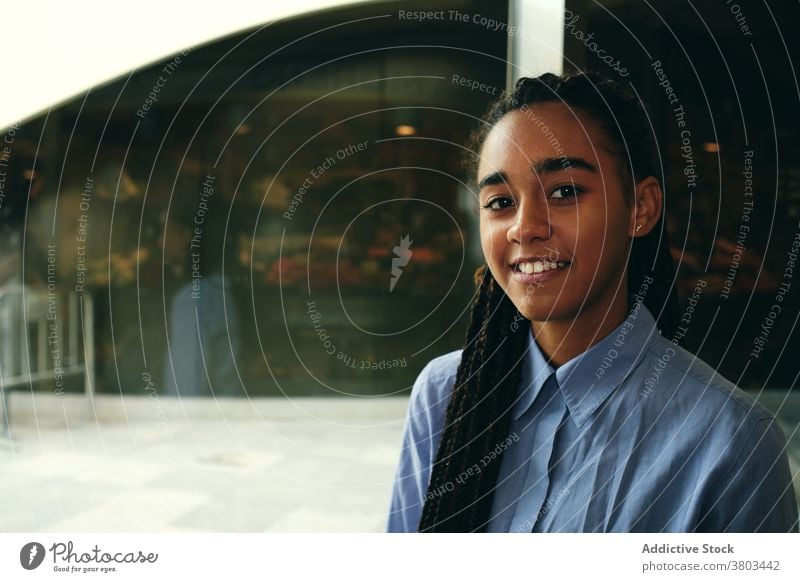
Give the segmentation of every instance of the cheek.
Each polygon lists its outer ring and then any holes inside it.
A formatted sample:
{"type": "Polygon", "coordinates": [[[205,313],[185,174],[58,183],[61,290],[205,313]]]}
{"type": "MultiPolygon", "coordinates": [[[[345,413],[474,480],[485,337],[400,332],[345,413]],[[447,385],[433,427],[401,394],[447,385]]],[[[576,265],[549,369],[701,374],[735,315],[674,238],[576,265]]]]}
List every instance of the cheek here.
{"type": "Polygon", "coordinates": [[[485,257],[488,261],[492,261],[493,257],[501,256],[505,251],[505,246],[507,242],[506,233],[506,227],[500,224],[499,221],[490,221],[482,218],[480,222],[480,232],[481,244],[485,257]]]}
{"type": "Polygon", "coordinates": [[[590,224],[582,224],[580,229],[576,231],[573,238],[576,242],[576,251],[583,259],[582,263],[595,265],[607,264],[625,257],[625,248],[626,243],[624,225],[610,224],[603,221],[594,221],[590,224]]]}

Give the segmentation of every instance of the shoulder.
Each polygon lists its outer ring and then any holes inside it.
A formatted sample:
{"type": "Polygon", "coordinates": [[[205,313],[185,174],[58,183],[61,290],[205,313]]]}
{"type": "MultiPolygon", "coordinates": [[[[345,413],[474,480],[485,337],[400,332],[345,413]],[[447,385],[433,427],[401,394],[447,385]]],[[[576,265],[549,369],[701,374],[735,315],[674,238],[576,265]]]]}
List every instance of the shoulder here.
{"type": "Polygon", "coordinates": [[[453,378],[456,376],[458,367],[460,363],[463,350],[459,349],[434,358],[427,363],[421,371],[419,376],[430,380],[437,380],[453,378]]]}
{"type": "MultiPolygon", "coordinates": [[[[643,363],[644,388],[632,397],[642,402],[641,415],[650,431],[650,436],[673,455],[680,455],[682,467],[690,459],[707,481],[706,486],[727,491],[731,482],[739,480],[762,483],[764,488],[775,487],[782,488],[791,483],[786,452],[786,436],[771,412],[740,388],[694,354],[660,336],[651,345],[643,363]],[[654,376],[660,379],[649,389],[648,383],[654,376]]],[[[777,493],[769,503],[776,503],[777,493]]]]}
{"type": "Polygon", "coordinates": [[[670,405],[685,408],[687,413],[701,414],[707,417],[716,419],[720,422],[732,421],[743,429],[742,423],[752,426],[759,423],[772,421],[774,416],[751,396],[694,354],[659,335],[652,343],[645,358],[645,387],[657,386],[656,392],[662,394],[661,403],[665,404],[664,399],[668,400],[670,405]]]}
{"type": "Polygon", "coordinates": [[[429,410],[442,408],[446,409],[450,394],[456,378],[458,368],[461,361],[462,350],[456,350],[434,358],[428,362],[420,372],[414,384],[410,397],[412,407],[418,410],[429,410]]]}

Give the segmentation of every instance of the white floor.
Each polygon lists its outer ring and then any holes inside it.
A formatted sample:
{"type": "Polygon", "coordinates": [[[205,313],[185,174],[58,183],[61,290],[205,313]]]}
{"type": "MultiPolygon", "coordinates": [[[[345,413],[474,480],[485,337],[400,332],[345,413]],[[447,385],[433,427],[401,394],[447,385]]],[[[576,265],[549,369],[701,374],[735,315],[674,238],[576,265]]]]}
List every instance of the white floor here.
{"type": "Polygon", "coordinates": [[[179,401],[166,399],[126,398],[122,407],[117,396],[96,399],[98,421],[93,421],[82,399],[47,401],[37,398],[39,414],[34,416],[24,394],[13,394],[10,408],[13,441],[1,439],[0,531],[150,532],[177,531],[259,532],[266,531],[383,531],[407,402],[404,398],[340,400],[320,399],[229,401],[217,404],[209,400],[179,401]],[[53,407],[61,408],[62,415],[54,414],[53,407]]]}
{"type": "MultiPolygon", "coordinates": [[[[0,437],[0,532],[47,531],[94,532],[240,532],[341,531],[378,532],[384,528],[407,402],[406,398],[262,399],[252,401],[100,396],[92,404],[81,396],[36,396],[14,393],[10,405],[12,441],[0,437]]],[[[789,455],[793,473],[797,475],[800,462],[800,394],[787,403],[766,394],[761,401],[778,412],[790,444],[789,455]]]]}

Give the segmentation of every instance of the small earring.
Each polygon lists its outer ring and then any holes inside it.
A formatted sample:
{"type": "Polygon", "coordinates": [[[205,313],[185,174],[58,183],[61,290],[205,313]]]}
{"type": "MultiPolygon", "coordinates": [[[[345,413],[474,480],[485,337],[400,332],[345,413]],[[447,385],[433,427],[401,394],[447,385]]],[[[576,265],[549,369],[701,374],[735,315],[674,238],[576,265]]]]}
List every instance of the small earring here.
{"type": "Polygon", "coordinates": [[[640,232],[639,231],[642,227],[642,226],[640,223],[638,226],[637,224],[636,230],[635,228],[636,232],[640,232]]]}

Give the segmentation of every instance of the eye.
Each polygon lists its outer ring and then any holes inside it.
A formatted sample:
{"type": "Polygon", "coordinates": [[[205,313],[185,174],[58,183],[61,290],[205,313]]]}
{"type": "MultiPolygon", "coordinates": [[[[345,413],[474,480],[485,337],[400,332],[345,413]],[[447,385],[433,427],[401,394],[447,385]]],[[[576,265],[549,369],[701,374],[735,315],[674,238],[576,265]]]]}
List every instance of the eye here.
{"type": "Polygon", "coordinates": [[[550,196],[551,199],[560,200],[572,200],[584,193],[584,189],[573,184],[565,184],[555,188],[550,196]]]}
{"type": "Polygon", "coordinates": [[[510,197],[502,196],[498,196],[489,200],[483,207],[486,210],[493,212],[498,212],[513,206],[514,202],[510,197]]]}

